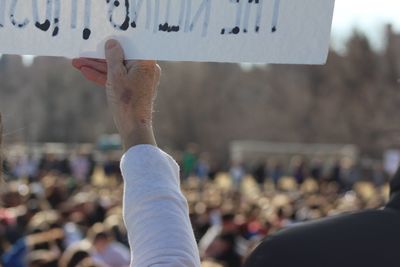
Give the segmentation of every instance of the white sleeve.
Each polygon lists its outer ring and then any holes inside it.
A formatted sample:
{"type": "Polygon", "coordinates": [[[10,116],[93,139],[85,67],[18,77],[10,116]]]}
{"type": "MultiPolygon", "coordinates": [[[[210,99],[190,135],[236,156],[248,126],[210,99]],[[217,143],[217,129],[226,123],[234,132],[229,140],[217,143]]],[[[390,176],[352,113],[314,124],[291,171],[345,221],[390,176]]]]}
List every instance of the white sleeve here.
{"type": "Polygon", "coordinates": [[[149,145],[139,145],[128,150],[121,160],[121,169],[124,180],[123,212],[131,250],[131,267],[146,267],[150,266],[165,267],[200,267],[199,253],[189,218],[187,202],[180,189],[179,166],[169,155],[157,148],[149,145]]]}

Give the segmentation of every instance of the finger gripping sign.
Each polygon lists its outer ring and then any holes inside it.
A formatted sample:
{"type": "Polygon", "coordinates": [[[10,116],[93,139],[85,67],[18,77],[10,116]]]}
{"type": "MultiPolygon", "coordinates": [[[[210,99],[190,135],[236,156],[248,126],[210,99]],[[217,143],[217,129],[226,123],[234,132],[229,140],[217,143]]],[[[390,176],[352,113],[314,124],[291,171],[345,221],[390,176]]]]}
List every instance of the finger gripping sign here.
{"type": "Polygon", "coordinates": [[[117,39],[123,44],[126,59],[150,59],[180,61],[249,62],[271,63],[322,64],[326,61],[329,46],[331,25],[335,0],[0,0],[0,54],[23,54],[74,57],[82,56],[89,57],[104,58],[104,42],[111,37],[117,39]]]}

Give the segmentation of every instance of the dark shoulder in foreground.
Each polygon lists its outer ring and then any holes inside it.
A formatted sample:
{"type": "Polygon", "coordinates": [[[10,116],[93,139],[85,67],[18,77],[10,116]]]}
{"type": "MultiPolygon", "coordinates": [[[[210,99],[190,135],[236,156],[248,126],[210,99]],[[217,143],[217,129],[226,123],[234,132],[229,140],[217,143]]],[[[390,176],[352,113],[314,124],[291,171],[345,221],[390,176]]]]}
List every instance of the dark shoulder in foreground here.
{"type": "Polygon", "coordinates": [[[291,267],[295,266],[316,267],[355,267],[360,266],[389,267],[400,266],[400,211],[392,208],[386,208],[381,210],[369,211],[353,214],[333,217],[292,227],[270,236],[259,245],[246,262],[245,267],[291,267]]]}

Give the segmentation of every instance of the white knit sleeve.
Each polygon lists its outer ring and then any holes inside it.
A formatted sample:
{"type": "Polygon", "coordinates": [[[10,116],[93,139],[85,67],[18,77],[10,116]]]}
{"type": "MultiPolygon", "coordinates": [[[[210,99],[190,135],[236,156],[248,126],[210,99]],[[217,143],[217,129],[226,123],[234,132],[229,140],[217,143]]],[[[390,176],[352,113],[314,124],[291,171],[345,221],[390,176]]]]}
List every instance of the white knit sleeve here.
{"type": "Polygon", "coordinates": [[[200,263],[198,250],[189,218],[187,201],[180,190],[179,173],[179,165],[167,154],[154,146],[146,145],[139,145],[128,150],[121,160],[121,169],[124,180],[123,212],[128,234],[131,251],[131,267],[146,267],[150,266],[165,267],[199,267],[200,263]]]}

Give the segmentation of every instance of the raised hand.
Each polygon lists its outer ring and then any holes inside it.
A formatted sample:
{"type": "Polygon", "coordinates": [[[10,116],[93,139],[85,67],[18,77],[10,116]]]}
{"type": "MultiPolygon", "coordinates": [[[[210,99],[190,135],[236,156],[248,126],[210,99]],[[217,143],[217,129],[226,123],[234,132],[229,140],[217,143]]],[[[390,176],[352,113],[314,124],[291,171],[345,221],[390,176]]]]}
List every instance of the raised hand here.
{"type": "Polygon", "coordinates": [[[152,119],[153,105],[156,95],[156,91],[159,84],[161,70],[155,61],[124,61],[124,53],[120,44],[114,40],[109,40],[106,44],[105,50],[106,60],[89,59],[85,58],[74,59],[72,63],[75,68],[79,69],[84,76],[89,80],[106,87],[107,96],[108,102],[111,108],[116,126],[121,136],[124,148],[126,150],[135,145],[142,144],[147,144],[156,145],[152,127],[152,119]]]}

